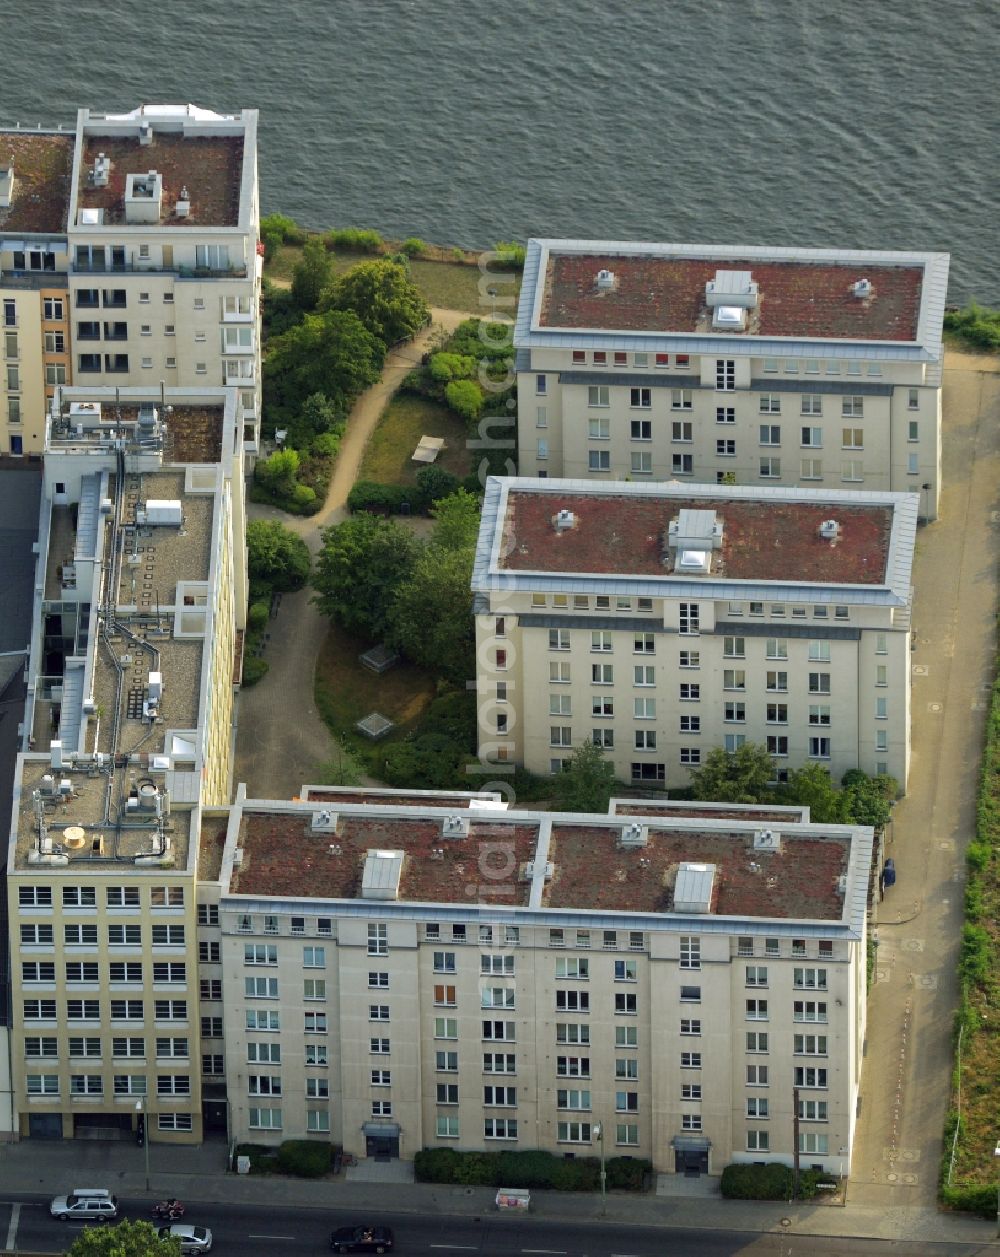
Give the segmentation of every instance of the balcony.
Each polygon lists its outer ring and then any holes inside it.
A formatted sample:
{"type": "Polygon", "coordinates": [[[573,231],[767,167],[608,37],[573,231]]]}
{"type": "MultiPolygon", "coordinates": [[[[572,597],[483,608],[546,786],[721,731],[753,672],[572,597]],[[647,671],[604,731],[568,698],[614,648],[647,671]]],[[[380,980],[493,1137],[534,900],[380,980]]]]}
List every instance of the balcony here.
{"type": "Polygon", "coordinates": [[[8,271],[4,270],[0,282],[4,288],[28,290],[57,289],[68,287],[68,276],[66,272],[16,270],[8,271]]]}
{"type": "MultiPolygon", "coordinates": [[[[184,279],[221,278],[247,279],[246,265],[221,268],[182,266],[176,265],[167,266],[153,264],[149,262],[116,261],[110,263],[103,260],[78,260],[72,264],[71,275],[152,274],[172,275],[184,279]]],[[[59,285],[50,281],[60,278],[49,272],[45,274],[50,282],[38,286],[52,287],[59,285]]]]}

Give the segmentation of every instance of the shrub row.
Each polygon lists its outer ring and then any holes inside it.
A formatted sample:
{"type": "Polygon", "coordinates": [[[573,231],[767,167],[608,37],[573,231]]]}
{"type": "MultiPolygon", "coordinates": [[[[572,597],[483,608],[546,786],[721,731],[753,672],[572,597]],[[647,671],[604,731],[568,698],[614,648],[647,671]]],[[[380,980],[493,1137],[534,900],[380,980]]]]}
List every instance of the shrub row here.
{"type": "MultiPolygon", "coordinates": [[[[414,1158],[417,1181],[447,1184],[477,1185],[501,1188],[548,1189],[568,1191],[598,1191],[600,1186],[600,1161],[595,1157],[567,1159],[542,1151],[462,1152],[448,1147],[419,1151],[414,1158]]],[[[607,1187],[612,1190],[643,1191],[652,1168],[648,1160],[617,1157],[606,1161],[607,1187]]]]}
{"type": "Polygon", "coordinates": [[[1000,311],[981,307],[974,302],[960,310],[947,312],[944,317],[944,328],[975,349],[1000,350],[1000,311]]]}
{"type": "MultiPolygon", "coordinates": [[[[367,511],[383,514],[401,514],[407,506],[409,511],[416,514],[425,514],[433,503],[452,494],[463,484],[457,476],[441,468],[425,467],[417,473],[415,485],[390,484],[372,481],[358,481],[352,488],[346,501],[350,512],[367,511]]],[[[480,489],[477,481],[476,492],[480,489]]]]}
{"type": "MultiPolygon", "coordinates": [[[[334,1146],[328,1143],[315,1143],[305,1140],[288,1140],[276,1147],[256,1144],[239,1144],[236,1149],[236,1157],[246,1156],[250,1158],[251,1173],[280,1173],[303,1178],[316,1178],[331,1172],[335,1150],[334,1146]]],[[[234,1159],[233,1169],[237,1168],[234,1159]]]]}
{"type": "MultiPolygon", "coordinates": [[[[791,1200],[794,1193],[794,1170],[785,1164],[734,1163],[724,1169],[721,1178],[721,1193],[724,1198],[759,1200],[791,1200]]],[[[810,1169],[800,1171],[798,1199],[811,1199],[818,1195],[818,1184],[836,1182],[832,1176],[822,1171],[810,1169]]]]}

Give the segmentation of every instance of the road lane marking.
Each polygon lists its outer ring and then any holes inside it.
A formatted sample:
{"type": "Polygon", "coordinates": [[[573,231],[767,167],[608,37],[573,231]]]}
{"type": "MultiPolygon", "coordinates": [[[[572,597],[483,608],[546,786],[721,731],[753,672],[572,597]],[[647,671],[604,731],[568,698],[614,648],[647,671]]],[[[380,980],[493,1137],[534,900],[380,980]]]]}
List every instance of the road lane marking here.
{"type": "Polygon", "coordinates": [[[525,1249],[521,1253],[528,1254],[547,1254],[554,1255],[554,1257],[566,1257],[566,1250],[525,1249]]]}
{"type": "Polygon", "coordinates": [[[446,1244],[432,1244],[428,1246],[433,1249],[442,1249],[464,1251],[478,1251],[477,1246],[466,1246],[446,1244]]]}
{"type": "Polygon", "coordinates": [[[16,1236],[19,1220],[19,1215],[21,1207],[20,1203],[15,1203],[12,1205],[10,1222],[5,1247],[8,1251],[12,1252],[16,1251],[16,1236]]]}
{"type": "Polygon", "coordinates": [[[296,1237],[290,1236],[282,1236],[252,1234],[247,1237],[253,1239],[276,1240],[292,1242],[296,1241],[296,1237]]]}

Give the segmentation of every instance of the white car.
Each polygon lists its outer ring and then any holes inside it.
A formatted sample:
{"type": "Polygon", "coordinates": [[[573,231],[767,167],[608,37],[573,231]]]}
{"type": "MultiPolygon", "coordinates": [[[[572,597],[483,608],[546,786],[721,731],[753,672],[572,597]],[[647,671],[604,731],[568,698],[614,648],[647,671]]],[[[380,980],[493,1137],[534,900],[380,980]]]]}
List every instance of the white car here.
{"type": "Polygon", "coordinates": [[[211,1251],[213,1242],[212,1232],[208,1228],[181,1223],[177,1223],[159,1228],[158,1234],[161,1239],[166,1239],[171,1237],[179,1239],[182,1254],[203,1254],[211,1251]]]}
{"type": "Polygon", "coordinates": [[[50,1214],[62,1220],[102,1221],[111,1221],[118,1217],[117,1198],[105,1189],[74,1189],[70,1194],[54,1198],[50,1203],[50,1214]]]}

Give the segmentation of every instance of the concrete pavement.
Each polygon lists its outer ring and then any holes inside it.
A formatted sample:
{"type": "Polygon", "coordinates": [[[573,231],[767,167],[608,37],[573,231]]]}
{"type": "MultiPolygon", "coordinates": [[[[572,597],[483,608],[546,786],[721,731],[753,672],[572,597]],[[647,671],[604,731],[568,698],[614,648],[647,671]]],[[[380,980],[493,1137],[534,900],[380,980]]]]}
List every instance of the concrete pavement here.
{"type": "MultiPolygon", "coordinates": [[[[277,1206],[356,1211],[360,1218],[395,1212],[475,1218],[495,1212],[495,1192],[488,1188],[348,1182],[341,1177],[315,1181],[269,1176],[265,1178],[235,1175],[225,1172],[226,1149],[223,1143],[207,1143],[198,1148],[150,1145],[151,1192],[146,1192],[142,1149],[130,1141],[26,1141],[0,1148],[0,1191],[5,1199],[30,1194],[58,1194],[74,1186],[105,1186],[124,1198],[176,1196],[186,1203],[259,1204],[263,1197],[277,1206]]],[[[532,1192],[532,1212],[539,1218],[612,1225],[637,1225],[833,1237],[864,1237],[927,1243],[958,1242],[989,1245],[995,1234],[995,1224],[920,1206],[821,1205],[726,1201],[721,1198],[609,1194],[604,1212],[599,1194],[532,1192]]]]}
{"type": "MultiPolygon", "coordinates": [[[[314,671],[327,631],[327,621],[311,603],[311,589],[283,595],[279,610],[267,626],[270,637],[264,654],[271,669],[257,685],[240,693],[234,781],[247,783],[251,793],[257,798],[290,798],[306,781],[316,781],[322,769],[336,759],[338,745],[317,711],[314,698],[314,671]]],[[[322,529],[347,517],[345,502],[358,473],[366,446],[388,401],[441,330],[451,331],[470,315],[454,311],[434,309],[432,324],[412,341],[388,353],[380,381],[360,396],[351,412],[324,505],[318,513],[308,518],[292,516],[270,507],[249,504],[249,518],[275,518],[304,539],[314,557],[320,549],[322,529]]]]}
{"type": "Polygon", "coordinates": [[[891,847],[899,878],[881,904],[875,985],[870,998],[866,1058],[862,1076],[862,1103],[848,1196],[853,1205],[893,1213],[900,1207],[933,1206],[936,1194],[943,1122],[950,1098],[953,1014],[957,1004],[956,968],[963,918],[964,853],[974,830],[981,751],[996,649],[997,563],[1000,547],[1000,358],[948,351],[944,366],[944,470],[940,520],[919,530],[915,557],[912,670],[912,762],[908,795],[895,809],[891,847]]]}

